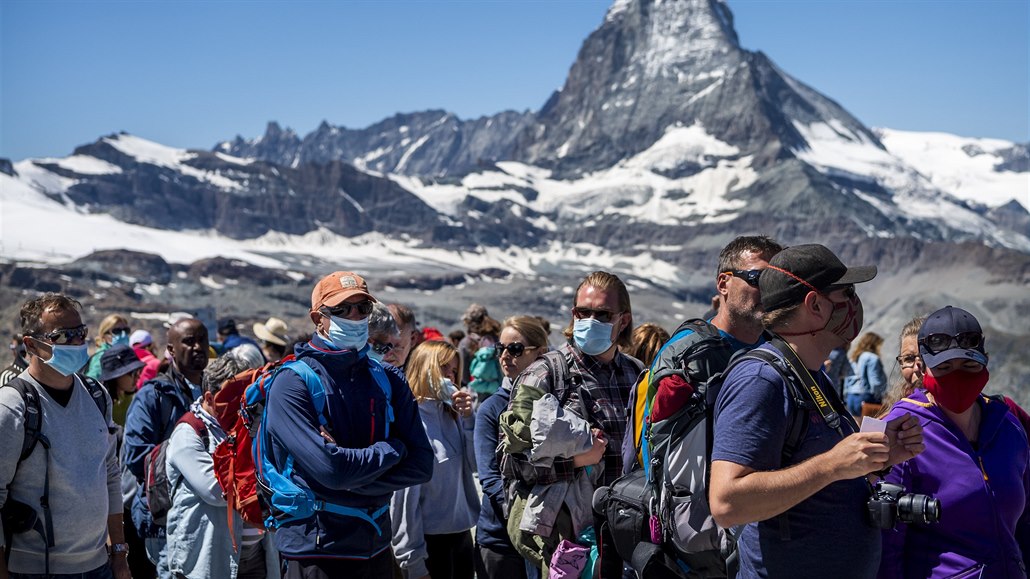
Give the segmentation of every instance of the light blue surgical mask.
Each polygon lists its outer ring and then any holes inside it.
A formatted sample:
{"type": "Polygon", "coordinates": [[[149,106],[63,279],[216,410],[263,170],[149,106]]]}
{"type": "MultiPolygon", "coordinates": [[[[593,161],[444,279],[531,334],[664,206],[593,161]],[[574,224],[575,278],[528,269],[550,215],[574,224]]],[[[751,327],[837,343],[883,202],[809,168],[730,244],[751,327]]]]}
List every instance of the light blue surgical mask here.
{"type": "Polygon", "coordinates": [[[70,376],[83,367],[89,361],[88,347],[85,343],[81,345],[51,345],[52,351],[51,359],[45,361],[45,363],[64,376],[70,376]]]}
{"type": "Polygon", "coordinates": [[[328,340],[337,350],[359,350],[365,346],[368,341],[369,335],[368,322],[367,318],[356,321],[346,319],[334,316],[330,316],[330,326],[328,332],[328,340]]]}
{"type": "Polygon", "coordinates": [[[573,329],[573,338],[576,345],[583,353],[592,356],[600,355],[607,351],[613,344],[611,336],[613,328],[612,323],[603,323],[593,318],[575,319],[573,329]]]}
{"type": "Polygon", "coordinates": [[[112,336],[111,343],[110,341],[111,346],[124,345],[129,345],[129,336],[128,332],[121,332],[117,333],[113,333],[112,336]]]}
{"type": "Polygon", "coordinates": [[[367,352],[367,356],[371,359],[383,365],[383,354],[376,352],[374,348],[368,348],[367,352]]]}
{"type": "Polygon", "coordinates": [[[459,390],[458,389],[450,378],[443,378],[441,384],[441,393],[442,401],[446,404],[453,406],[453,402],[452,395],[459,390]]]}

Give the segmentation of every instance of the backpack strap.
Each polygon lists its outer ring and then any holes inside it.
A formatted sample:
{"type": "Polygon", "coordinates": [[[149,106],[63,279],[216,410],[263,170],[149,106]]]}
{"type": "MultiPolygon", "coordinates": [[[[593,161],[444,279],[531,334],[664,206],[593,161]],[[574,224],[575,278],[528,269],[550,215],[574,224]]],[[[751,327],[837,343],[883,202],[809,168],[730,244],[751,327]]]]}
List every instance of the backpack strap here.
{"type": "MultiPolygon", "coordinates": [[[[107,421],[108,405],[104,387],[96,380],[81,373],[79,377],[89,392],[97,407],[106,423],[107,421]]],[[[108,430],[109,434],[113,434],[118,430],[112,426],[108,426],[108,430]]]]}
{"type": "Polygon", "coordinates": [[[395,419],[392,404],[392,388],[383,366],[377,361],[369,357],[366,357],[369,363],[369,368],[373,377],[380,388],[384,393],[387,405],[386,410],[385,438],[389,438],[389,426],[395,419]]]}
{"type": "Polygon", "coordinates": [[[19,393],[25,405],[24,418],[25,434],[18,462],[19,464],[30,456],[41,436],[42,418],[42,411],[38,393],[34,385],[20,377],[16,377],[3,386],[13,388],[19,393]]]}
{"type": "Polygon", "coordinates": [[[313,404],[321,426],[327,426],[328,422],[324,412],[326,404],[326,393],[325,388],[319,376],[310,365],[298,360],[292,360],[281,365],[280,369],[290,369],[300,376],[304,382],[311,396],[313,404]]]}

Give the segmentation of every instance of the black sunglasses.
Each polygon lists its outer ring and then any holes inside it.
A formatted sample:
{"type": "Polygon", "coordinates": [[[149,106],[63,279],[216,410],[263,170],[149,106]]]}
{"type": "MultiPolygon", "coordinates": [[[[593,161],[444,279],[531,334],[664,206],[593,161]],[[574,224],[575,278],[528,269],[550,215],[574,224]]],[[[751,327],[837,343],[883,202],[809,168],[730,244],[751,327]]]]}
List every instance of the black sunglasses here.
{"type": "Polygon", "coordinates": [[[112,335],[125,334],[129,333],[130,329],[126,327],[116,327],[116,328],[109,329],[107,333],[112,335]]]}
{"type": "Polygon", "coordinates": [[[962,349],[976,349],[982,346],[983,340],[983,334],[976,332],[964,332],[953,336],[948,334],[940,333],[931,334],[919,340],[919,344],[923,345],[931,354],[937,354],[951,348],[952,342],[962,349]]]}
{"type": "Polygon", "coordinates": [[[320,311],[324,315],[344,318],[348,317],[354,308],[362,317],[367,316],[373,311],[373,302],[366,300],[355,303],[342,303],[334,307],[323,306],[320,311]]]}
{"type": "Polygon", "coordinates": [[[575,319],[583,319],[592,318],[602,323],[607,323],[611,322],[612,318],[618,314],[609,310],[584,308],[580,307],[575,307],[571,310],[575,319]]]}
{"type": "Polygon", "coordinates": [[[392,351],[396,346],[390,343],[369,342],[370,349],[376,353],[380,355],[385,355],[392,351]]]}
{"type": "Polygon", "coordinates": [[[751,270],[729,270],[722,273],[727,273],[734,277],[740,278],[750,286],[755,288],[759,288],[759,280],[762,270],[756,269],[751,270]]]}
{"type": "Polygon", "coordinates": [[[495,352],[497,357],[500,357],[502,353],[506,350],[511,357],[516,358],[520,357],[525,351],[537,349],[539,347],[526,346],[519,342],[513,342],[506,344],[500,343],[498,342],[495,346],[495,352]]]}
{"type": "Polygon", "coordinates": [[[847,284],[843,285],[832,285],[825,288],[822,293],[826,296],[837,291],[843,291],[845,298],[851,299],[857,296],[856,290],[854,284],[847,284]]]}
{"type": "Polygon", "coordinates": [[[64,345],[77,340],[84,340],[88,334],[88,328],[85,324],[74,328],[65,328],[59,329],[43,334],[32,334],[33,337],[45,339],[52,344],[57,345],[64,345]]]}

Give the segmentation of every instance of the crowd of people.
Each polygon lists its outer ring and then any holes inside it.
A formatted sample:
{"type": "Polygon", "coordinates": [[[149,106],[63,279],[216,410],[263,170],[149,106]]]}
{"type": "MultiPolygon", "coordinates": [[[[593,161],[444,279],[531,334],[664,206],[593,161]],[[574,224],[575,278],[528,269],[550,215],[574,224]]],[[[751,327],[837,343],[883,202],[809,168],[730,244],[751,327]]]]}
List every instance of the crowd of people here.
{"type": "Polygon", "coordinates": [[[379,302],[362,275],[341,270],[322,277],[312,290],[307,327],[291,327],[277,316],[243,329],[234,319],[218,320],[213,341],[204,322],[183,313],[169,319],[163,337],[132,326],[131,316],[112,314],[91,329],[82,318],[81,304],[64,294],[44,293],[22,305],[20,334],[11,341],[12,364],[0,374],[0,498],[3,534],[0,578],[417,578],[436,579],[578,577],[1026,578],[1030,557],[1030,417],[1011,399],[987,395],[990,359],[983,330],[973,313],[944,304],[901,327],[893,373],[884,362],[889,340],[863,330],[861,286],[877,275],[874,266],[847,266],[822,244],[783,246],[766,236],[741,236],[719,254],[712,311],[669,332],[656,323],[635,323],[629,289],[618,276],[601,270],[586,275],[574,292],[565,326],[553,341],[547,320],[518,312],[500,321],[473,303],[450,336],[420,326],[411,307],[379,302]],[[626,552],[625,521],[613,520],[597,497],[638,472],[672,494],[672,507],[654,508],[626,552]],[[700,451],[677,466],[653,442],[667,423],[689,419],[702,423],[700,451]]]}

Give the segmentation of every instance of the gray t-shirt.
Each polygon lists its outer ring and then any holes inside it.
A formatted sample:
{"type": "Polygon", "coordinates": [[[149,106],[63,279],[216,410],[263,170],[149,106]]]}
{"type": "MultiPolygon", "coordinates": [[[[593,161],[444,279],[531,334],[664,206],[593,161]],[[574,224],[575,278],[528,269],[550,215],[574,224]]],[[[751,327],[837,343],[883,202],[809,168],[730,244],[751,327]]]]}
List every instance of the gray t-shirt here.
{"type": "MultiPolygon", "coordinates": [[[[739,536],[738,545],[741,567],[738,578],[770,577],[811,578],[872,578],[876,576],[880,555],[880,532],[865,521],[865,504],[871,492],[864,477],[832,483],[778,517],[745,526],[739,536]],[[784,518],[788,521],[789,536],[781,524],[784,518]]],[[[808,430],[798,449],[788,463],[784,464],[782,454],[794,405],[780,376],[772,367],[762,361],[743,361],[728,375],[719,393],[716,403],[712,460],[728,461],[762,471],[776,470],[796,464],[829,450],[841,440],[841,436],[827,425],[817,410],[810,410],[808,430]]],[[[829,393],[831,386],[825,374],[821,371],[815,375],[823,391],[829,393]]],[[[846,421],[842,426],[846,435],[853,431],[846,421]]],[[[765,345],[766,349],[776,352],[771,346],[765,345]]]]}

